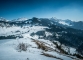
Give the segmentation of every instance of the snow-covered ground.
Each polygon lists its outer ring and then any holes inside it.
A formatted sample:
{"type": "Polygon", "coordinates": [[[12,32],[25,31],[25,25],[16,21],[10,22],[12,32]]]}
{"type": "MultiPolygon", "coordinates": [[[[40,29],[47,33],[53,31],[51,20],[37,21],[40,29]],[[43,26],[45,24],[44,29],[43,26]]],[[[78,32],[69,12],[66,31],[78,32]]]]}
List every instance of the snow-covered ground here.
{"type": "MultiPolygon", "coordinates": [[[[18,40],[16,39],[16,40],[14,39],[10,41],[10,40],[9,41],[5,42],[6,40],[3,40],[4,41],[4,43],[1,44],[1,41],[0,41],[0,60],[27,60],[27,57],[29,60],[55,60],[54,58],[49,58],[49,57],[47,57],[40,54],[42,53],[42,50],[41,49],[37,49],[37,45],[35,44],[35,42],[32,42],[32,40],[28,38],[26,39],[26,38],[18,39],[18,40]],[[31,46],[27,48],[27,51],[22,51],[22,52],[19,52],[16,50],[16,48],[19,43],[23,42],[23,43],[27,43],[28,45],[32,45],[31,46]]],[[[57,59],[56,60],[57,60],[57,59]]]]}
{"type": "MultiPolygon", "coordinates": [[[[23,38],[9,39],[0,40],[0,60],[61,60],[59,59],[68,60],[72,60],[73,58],[72,59],[70,55],[68,56],[62,53],[60,53],[60,50],[56,48],[56,45],[51,41],[50,40],[38,39],[38,36],[36,35],[32,36],[29,34],[34,33],[35,33],[39,31],[44,31],[46,32],[44,33],[47,35],[45,36],[52,35],[51,33],[45,31],[45,29],[45,28],[49,28],[48,27],[40,26],[31,26],[33,27],[27,26],[21,27],[15,26],[11,26],[13,27],[0,27],[0,36],[5,36],[14,35],[18,35],[18,34],[23,36],[23,38]],[[23,43],[27,45],[28,45],[27,50],[25,51],[20,51],[19,53],[18,47],[19,43],[23,43]],[[37,43],[33,41],[35,40],[42,44],[42,42],[44,46],[45,45],[49,49],[51,50],[46,51],[42,49],[38,49],[38,45],[36,44],[37,43]],[[45,54],[42,53],[44,53],[51,56],[51,57],[43,55],[45,54]],[[54,58],[55,56],[57,58],[54,58]],[[53,55],[54,57],[52,57],[53,55]]],[[[75,49],[74,48],[70,48],[70,53],[74,53],[75,51],[75,49]]],[[[64,49],[67,47],[63,45],[63,49],[64,49]]],[[[60,45],[60,44],[58,41],[57,43],[60,45]]],[[[74,58],[78,59],[75,57],[74,57],[74,58]]]]}
{"type": "Polygon", "coordinates": [[[13,27],[0,27],[0,36],[4,36],[13,35],[22,34],[27,32],[28,34],[35,33],[39,31],[41,31],[46,30],[44,29],[49,27],[39,26],[31,26],[33,27],[27,26],[21,27],[15,26],[11,26],[13,27]]]}
{"type": "MultiPolygon", "coordinates": [[[[11,39],[10,41],[10,39],[6,41],[7,40],[0,40],[0,60],[59,60],[59,59],[45,56],[40,54],[42,54],[42,52],[47,53],[51,55],[55,56],[64,60],[72,60],[72,58],[66,56],[66,55],[58,53],[59,52],[53,51],[47,51],[47,52],[41,49],[38,49],[38,47],[36,43],[32,41],[34,40],[30,38],[20,38],[16,39],[11,39]],[[27,49],[27,51],[24,51],[18,52],[17,47],[19,43],[24,43],[28,45],[29,45],[27,49]]],[[[41,42],[45,43],[45,45],[55,49],[55,45],[50,41],[49,40],[45,40],[41,39],[43,40],[39,39],[40,40],[36,39],[38,41],[43,41],[41,42]]]]}

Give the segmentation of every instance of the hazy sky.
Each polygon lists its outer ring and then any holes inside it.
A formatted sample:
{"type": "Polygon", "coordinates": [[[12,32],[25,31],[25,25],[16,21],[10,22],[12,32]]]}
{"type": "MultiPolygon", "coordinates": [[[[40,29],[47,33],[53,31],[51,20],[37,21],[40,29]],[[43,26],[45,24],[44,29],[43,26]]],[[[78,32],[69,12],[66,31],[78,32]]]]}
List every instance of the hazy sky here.
{"type": "Polygon", "coordinates": [[[15,19],[21,17],[32,18],[33,17],[44,18],[48,18],[55,17],[59,19],[64,19],[77,20],[75,21],[80,20],[82,20],[83,22],[83,0],[0,0],[0,17],[3,17],[7,19],[15,19]]]}

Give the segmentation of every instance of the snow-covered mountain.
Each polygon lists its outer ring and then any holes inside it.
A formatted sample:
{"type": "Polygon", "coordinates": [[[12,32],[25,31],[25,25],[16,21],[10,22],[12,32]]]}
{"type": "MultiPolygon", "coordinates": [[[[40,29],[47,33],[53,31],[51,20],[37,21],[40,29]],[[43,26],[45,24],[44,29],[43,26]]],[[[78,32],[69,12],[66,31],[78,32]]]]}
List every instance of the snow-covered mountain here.
{"type": "Polygon", "coordinates": [[[83,30],[83,21],[72,21],[68,19],[64,20],[51,17],[53,18],[49,19],[55,21],[56,24],[60,26],[66,27],[75,28],[73,29],[83,30]]]}
{"type": "Polygon", "coordinates": [[[70,24],[73,22],[69,20],[60,20],[53,18],[50,19],[46,18],[38,18],[34,17],[31,19],[20,19],[20,21],[17,20],[13,21],[12,20],[8,21],[2,21],[1,19],[0,24],[0,49],[1,47],[0,51],[0,55],[1,53],[0,58],[1,56],[0,60],[73,60],[71,59],[75,60],[79,60],[83,59],[83,48],[82,50],[83,42],[83,31],[81,30],[70,28],[70,24]]]}
{"type": "Polygon", "coordinates": [[[11,21],[24,21],[29,19],[24,17],[22,18],[14,19],[11,21]]]}
{"type": "Polygon", "coordinates": [[[6,18],[0,17],[0,21],[9,21],[5,19],[6,18]]]}

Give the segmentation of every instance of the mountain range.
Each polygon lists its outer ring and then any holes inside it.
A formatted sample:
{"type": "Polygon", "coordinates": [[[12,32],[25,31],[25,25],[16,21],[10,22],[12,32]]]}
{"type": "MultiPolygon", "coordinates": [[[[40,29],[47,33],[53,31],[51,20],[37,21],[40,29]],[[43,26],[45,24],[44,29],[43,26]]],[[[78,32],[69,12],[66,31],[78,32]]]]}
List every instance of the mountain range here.
{"type": "MultiPolygon", "coordinates": [[[[31,40],[31,39],[35,41],[38,46],[39,42],[42,43],[41,40],[42,42],[43,40],[44,44],[43,43],[44,47],[46,43],[47,44],[49,45],[49,43],[47,42],[44,42],[44,40],[45,41],[49,40],[52,44],[56,45],[57,48],[54,50],[58,51],[56,49],[60,50],[57,52],[61,53],[71,56],[78,58],[80,58],[83,59],[83,21],[72,21],[68,19],[64,20],[55,18],[51,17],[53,18],[38,18],[34,17],[30,19],[24,18],[20,18],[12,20],[7,20],[3,18],[0,18],[0,41],[4,40],[4,39],[8,40],[6,39],[15,39],[17,40],[22,39],[27,40],[25,39],[31,40]],[[71,51],[73,48],[73,53],[71,53],[71,51]],[[65,49],[66,47],[67,51],[63,49],[65,49]],[[59,43],[56,43],[57,42],[59,43]],[[61,45],[58,45],[59,44],[61,45]],[[62,52],[59,52],[60,51],[62,52]]],[[[42,54],[46,56],[49,52],[46,55],[45,52],[42,54]]],[[[61,57],[59,58],[55,58],[58,59],[62,59],[61,57]]],[[[52,46],[48,46],[49,48],[52,46]]],[[[42,49],[42,47],[39,47],[40,48],[42,49]]],[[[65,60],[64,57],[63,60],[65,60]]],[[[31,41],[30,43],[32,43],[31,41]]],[[[43,48],[45,49],[47,48],[43,48]]],[[[52,57],[54,57],[53,55],[52,57]]],[[[79,60],[81,59],[77,59],[79,60]]],[[[53,51],[52,52],[53,54],[53,51]]]]}

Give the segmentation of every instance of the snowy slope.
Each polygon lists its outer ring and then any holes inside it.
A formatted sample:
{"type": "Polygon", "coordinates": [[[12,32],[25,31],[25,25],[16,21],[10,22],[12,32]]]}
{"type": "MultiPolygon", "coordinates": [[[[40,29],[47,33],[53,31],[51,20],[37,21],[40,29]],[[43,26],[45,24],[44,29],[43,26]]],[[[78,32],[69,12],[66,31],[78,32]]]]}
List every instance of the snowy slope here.
{"type": "Polygon", "coordinates": [[[65,22],[66,21],[59,21],[60,25],[61,24],[69,26],[73,26],[71,25],[70,24],[65,22]]]}
{"type": "MultiPolygon", "coordinates": [[[[61,59],[66,60],[72,60],[71,56],[68,56],[64,54],[60,53],[60,50],[56,48],[56,44],[55,46],[51,41],[42,39],[38,39],[38,36],[36,35],[32,36],[30,35],[33,31],[34,33],[38,31],[45,30],[43,29],[48,27],[46,27],[40,26],[42,27],[38,26],[32,26],[34,27],[30,27],[23,29],[25,28],[16,27],[10,28],[10,27],[6,29],[8,30],[7,32],[5,28],[3,28],[3,30],[2,30],[4,34],[1,33],[1,35],[11,35],[12,34],[11,31],[12,31],[14,35],[19,34],[20,34],[24,37],[22,38],[10,39],[0,40],[0,49],[1,47],[0,52],[0,60],[28,60],[26,59],[33,60],[57,60],[61,59]],[[24,43],[28,45],[29,45],[29,48],[28,46],[27,51],[18,52],[17,47],[19,43],[24,43]],[[38,49],[38,47],[36,43],[32,41],[35,40],[36,40],[40,42],[44,42],[42,43],[49,48],[48,51],[45,51],[41,49],[38,49]],[[55,57],[49,57],[42,54],[52,55],[50,56],[57,56],[55,57]],[[17,33],[14,32],[17,31],[18,31],[19,29],[20,33],[15,32],[17,33]],[[3,31],[4,29],[6,31],[3,31]]],[[[76,52],[74,51],[76,50],[72,48],[70,51],[72,53],[76,52]]],[[[47,35],[52,35],[50,33],[46,32],[47,35]]],[[[63,45],[63,47],[61,48],[65,49],[67,48],[63,45]]],[[[78,59],[76,57],[72,59],[78,59]]],[[[58,44],[60,45],[59,41],[58,44]]],[[[73,55],[72,57],[74,57],[73,55]]]]}
{"type": "Polygon", "coordinates": [[[6,40],[3,40],[4,42],[2,42],[2,40],[0,40],[0,60],[59,60],[62,59],[62,60],[72,60],[72,59],[78,59],[76,57],[73,57],[73,56],[67,56],[67,55],[58,52],[56,52],[60,50],[57,50],[56,45],[55,45],[50,41],[49,40],[40,40],[40,39],[38,40],[38,39],[32,39],[32,38],[20,38],[20,39],[12,39],[12,40],[8,40],[7,42],[6,40]],[[38,49],[38,45],[34,41],[34,40],[45,43],[45,46],[46,46],[52,49],[54,49],[54,50],[51,50],[50,49],[48,51],[45,51],[41,49],[38,49]],[[24,43],[28,45],[27,51],[22,51],[20,52],[17,50],[17,47],[19,43],[24,43]],[[53,57],[48,57],[48,56],[43,55],[43,53],[48,54],[52,56],[56,56],[56,58],[53,57]],[[54,51],[54,50],[57,50],[57,51],[54,51]],[[70,57],[73,57],[73,58],[70,57]],[[6,42],[5,41],[6,41],[6,42]]]}
{"type": "Polygon", "coordinates": [[[27,26],[21,27],[17,26],[13,26],[11,27],[0,27],[0,36],[2,36],[15,35],[22,34],[27,32],[29,34],[34,33],[32,32],[36,33],[37,31],[41,31],[46,30],[44,29],[49,27],[39,26],[31,26],[33,27],[27,26]]]}

